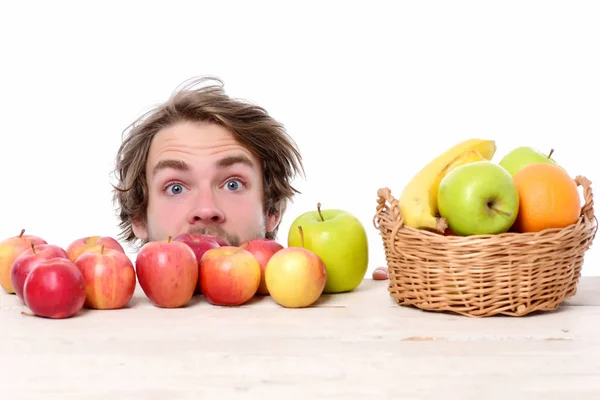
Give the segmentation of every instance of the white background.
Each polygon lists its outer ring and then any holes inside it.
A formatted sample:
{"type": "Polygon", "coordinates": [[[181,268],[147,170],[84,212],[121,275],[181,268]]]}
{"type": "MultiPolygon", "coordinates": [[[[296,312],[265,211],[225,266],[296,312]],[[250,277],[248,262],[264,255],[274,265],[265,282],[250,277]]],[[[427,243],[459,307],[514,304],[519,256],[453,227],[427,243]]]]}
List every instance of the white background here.
{"type": "MultiPolygon", "coordinates": [[[[599,183],[598,146],[593,142],[600,129],[600,4],[592,1],[414,2],[307,2],[180,2],[68,2],[55,0],[50,2],[3,2],[0,8],[0,109],[2,190],[0,207],[0,237],[14,236],[23,228],[65,248],[73,239],[90,235],[118,235],[117,222],[111,198],[112,167],[123,129],[141,113],[166,99],[181,82],[195,75],[216,75],[224,80],[227,93],[260,104],[285,125],[303,154],[307,175],[295,183],[301,192],[282,221],[279,240],[286,244],[288,227],[296,216],[322,203],[324,208],[343,208],[363,220],[370,242],[370,271],[386,262],[380,238],[372,223],[379,188],[389,186],[395,196],[424,164],[458,141],[471,137],[495,138],[499,147],[494,161],[518,145],[531,145],[545,152],[554,147],[554,158],[574,175],[581,174],[599,183]]],[[[600,275],[598,247],[587,252],[584,275],[600,275]]]]}

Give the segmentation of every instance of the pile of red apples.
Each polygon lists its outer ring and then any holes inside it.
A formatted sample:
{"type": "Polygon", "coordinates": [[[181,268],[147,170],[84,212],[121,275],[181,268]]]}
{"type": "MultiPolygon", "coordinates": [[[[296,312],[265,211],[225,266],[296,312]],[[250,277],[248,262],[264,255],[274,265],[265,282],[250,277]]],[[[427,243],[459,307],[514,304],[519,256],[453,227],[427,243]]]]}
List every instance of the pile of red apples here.
{"type": "Polygon", "coordinates": [[[148,242],[139,250],[134,264],[116,239],[108,236],[91,236],[75,240],[65,248],[48,242],[41,237],[27,234],[22,230],[19,235],[5,239],[0,244],[0,284],[6,293],[16,295],[35,316],[57,319],[73,317],[83,308],[99,310],[112,310],[126,307],[134,295],[137,283],[152,304],[161,308],[177,308],[187,306],[195,295],[201,295],[209,303],[216,306],[241,306],[257,295],[269,295],[279,304],[285,307],[308,307],[317,301],[324,289],[327,275],[324,263],[315,253],[302,247],[285,247],[273,239],[258,239],[247,241],[237,246],[231,246],[216,237],[189,233],[159,241],[148,242]]]}

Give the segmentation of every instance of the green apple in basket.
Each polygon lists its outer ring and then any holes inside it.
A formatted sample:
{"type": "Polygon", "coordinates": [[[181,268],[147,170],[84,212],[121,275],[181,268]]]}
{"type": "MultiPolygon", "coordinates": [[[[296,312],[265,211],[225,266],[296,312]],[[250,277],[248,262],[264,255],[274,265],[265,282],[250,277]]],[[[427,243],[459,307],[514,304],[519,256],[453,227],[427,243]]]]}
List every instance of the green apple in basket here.
{"type": "Polygon", "coordinates": [[[509,152],[500,160],[499,165],[506,169],[512,176],[521,169],[526,166],[533,163],[551,163],[556,164],[555,160],[550,157],[554,152],[553,148],[548,154],[544,154],[533,148],[528,146],[522,146],[515,148],[509,152]]]}
{"type": "Polygon", "coordinates": [[[337,293],[353,291],[363,281],[368,265],[368,241],[366,231],[362,223],[352,213],[338,209],[328,209],[322,210],[319,202],[316,210],[309,211],[297,217],[291,224],[288,235],[288,247],[302,247],[302,238],[298,227],[301,225],[304,239],[304,247],[318,255],[324,262],[327,273],[327,280],[323,293],[337,293]]]}
{"type": "Polygon", "coordinates": [[[499,165],[487,160],[462,165],[449,172],[440,183],[438,193],[438,206],[440,215],[446,219],[450,228],[455,235],[465,236],[479,234],[496,234],[508,231],[515,221],[519,208],[519,195],[512,177],[508,171],[499,165]]]}

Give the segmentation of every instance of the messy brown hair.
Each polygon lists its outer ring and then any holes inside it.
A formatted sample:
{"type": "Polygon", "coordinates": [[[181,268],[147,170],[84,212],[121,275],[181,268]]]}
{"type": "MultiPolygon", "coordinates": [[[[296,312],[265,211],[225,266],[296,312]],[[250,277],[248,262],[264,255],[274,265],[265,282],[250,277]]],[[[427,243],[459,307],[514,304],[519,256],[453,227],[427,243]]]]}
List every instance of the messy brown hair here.
{"type": "MultiPolygon", "coordinates": [[[[145,113],[124,130],[125,137],[117,153],[115,173],[118,184],[114,186],[114,201],[118,204],[117,208],[119,220],[120,238],[129,243],[134,243],[137,239],[132,228],[133,221],[147,222],[146,213],[148,201],[148,191],[146,179],[146,163],[153,138],[159,131],[176,123],[192,121],[215,123],[228,129],[234,137],[261,161],[263,172],[263,209],[266,215],[283,215],[291,198],[299,191],[293,187],[291,183],[296,174],[303,173],[302,159],[296,145],[287,133],[283,125],[270,116],[265,109],[243,100],[231,98],[224,92],[223,81],[214,77],[193,78],[185,83],[164,103],[145,113]]],[[[267,238],[276,238],[278,226],[273,231],[265,233],[267,238]]]]}

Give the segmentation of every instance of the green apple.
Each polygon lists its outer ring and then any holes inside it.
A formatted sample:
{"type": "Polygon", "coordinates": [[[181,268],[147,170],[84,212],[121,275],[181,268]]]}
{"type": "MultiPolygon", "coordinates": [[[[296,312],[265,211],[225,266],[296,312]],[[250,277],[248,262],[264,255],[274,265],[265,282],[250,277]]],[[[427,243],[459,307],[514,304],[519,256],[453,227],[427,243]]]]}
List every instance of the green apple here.
{"type": "Polygon", "coordinates": [[[441,181],[438,192],[438,202],[439,214],[447,220],[448,225],[454,234],[463,236],[478,234],[496,234],[508,231],[515,221],[519,208],[519,195],[511,175],[502,167],[490,161],[486,160],[462,165],[449,172],[441,181]]]}
{"type": "Polygon", "coordinates": [[[303,247],[317,254],[324,262],[327,274],[327,279],[323,293],[337,293],[353,291],[362,281],[366,273],[368,265],[368,241],[366,231],[362,223],[353,215],[347,211],[336,209],[321,210],[319,202],[316,210],[309,211],[297,217],[291,224],[288,235],[288,247],[303,247]]]}
{"type": "Polygon", "coordinates": [[[514,149],[505,155],[498,164],[504,168],[513,176],[521,169],[526,166],[533,163],[551,163],[556,164],[556,161],[551,158],[551,154],[555,151],[552,149],[549,154],[545,155],[531,147],[525,146],[521,146],[514,149]]]}

